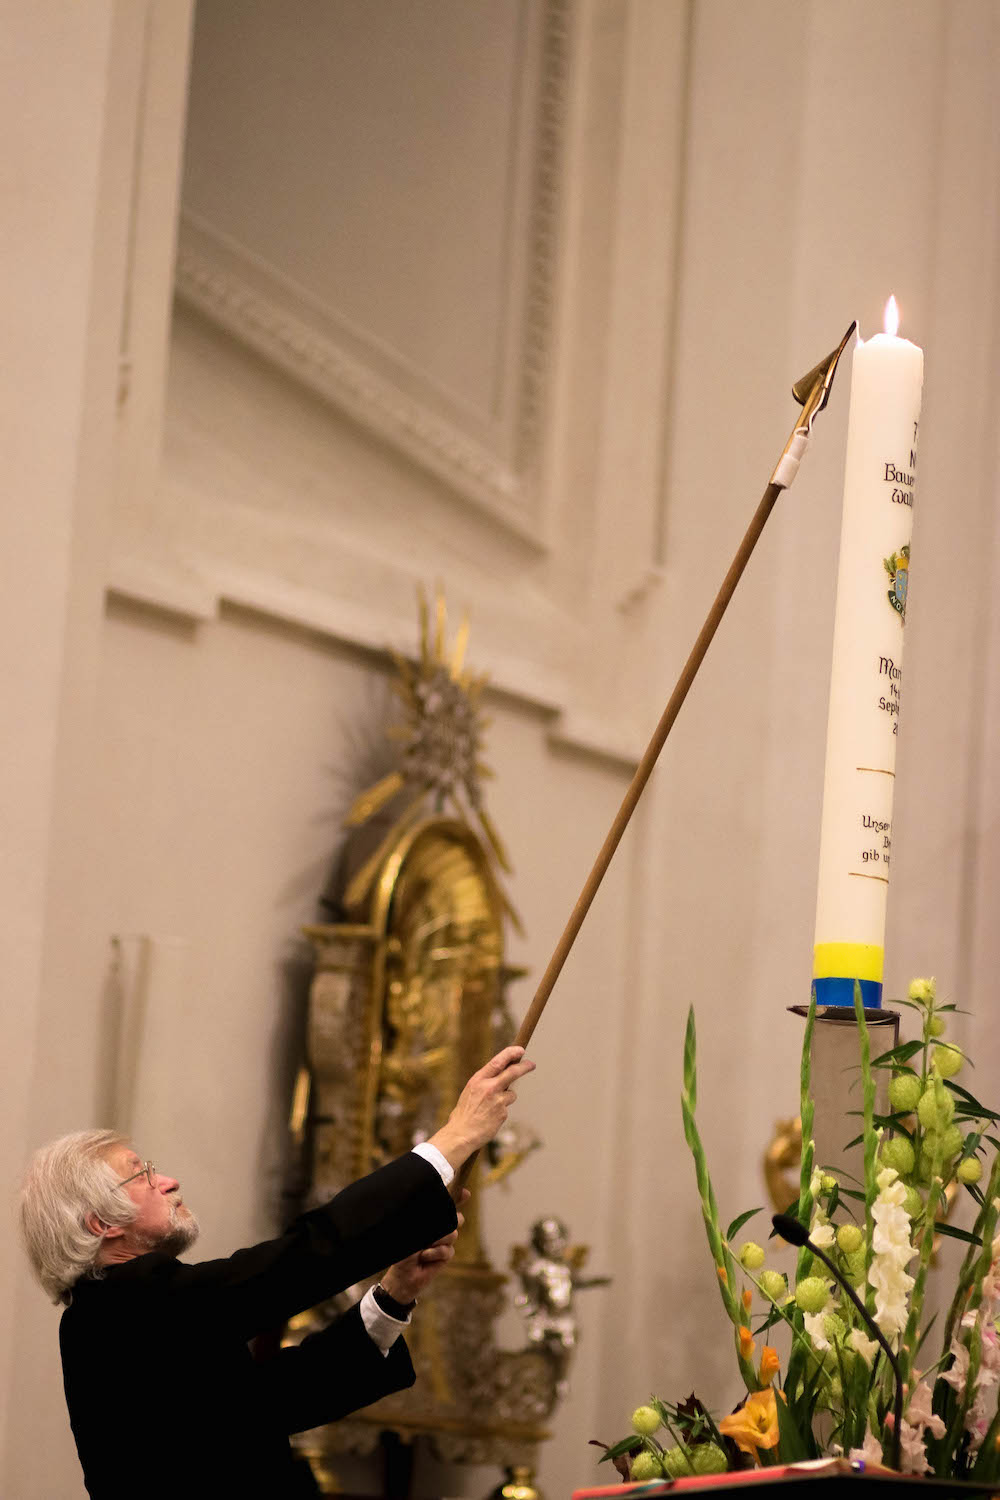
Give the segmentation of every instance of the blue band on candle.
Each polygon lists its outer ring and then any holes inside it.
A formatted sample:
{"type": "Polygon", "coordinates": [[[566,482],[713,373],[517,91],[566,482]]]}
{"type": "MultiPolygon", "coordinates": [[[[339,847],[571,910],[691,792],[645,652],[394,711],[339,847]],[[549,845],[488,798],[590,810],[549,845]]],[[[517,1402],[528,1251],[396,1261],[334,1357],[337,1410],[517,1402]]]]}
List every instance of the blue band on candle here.
{"type": "Polygon", "coordinates": [[[841,977],[813,978],[812,984],[815,990],[817,1006],[840,1006],[854,1008],[854,988],[856,982],[860,984],[863,1005],[865,1009],[881,1009],[883,983],[870,980],[841,977]]]}

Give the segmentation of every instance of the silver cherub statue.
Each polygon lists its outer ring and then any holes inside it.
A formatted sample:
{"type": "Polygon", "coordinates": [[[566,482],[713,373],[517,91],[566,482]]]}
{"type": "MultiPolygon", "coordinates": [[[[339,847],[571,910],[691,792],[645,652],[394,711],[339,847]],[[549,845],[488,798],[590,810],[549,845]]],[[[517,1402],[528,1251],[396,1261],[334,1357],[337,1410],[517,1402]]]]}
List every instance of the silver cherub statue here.
{"type": "Polygon", "coordinates": [[[530,1245],[512,1246],[510,1266],[520,1279],[522,1291],[515,1296],[514,1304],[523,1310],[527,1322],[529,1346],[541,1347],[553,1360],[556,1365],[559,1395],[565,1394],[569,1361],[577,1341],[577,1319],[573,1303],[576,1291],[610,1283],[608,1276],[584,1277],[580,1273],[589,1253],[589,1246],[569,1244],[567,1228],[557,1217],[544,1217],[532,1226],[530,1245]]]}

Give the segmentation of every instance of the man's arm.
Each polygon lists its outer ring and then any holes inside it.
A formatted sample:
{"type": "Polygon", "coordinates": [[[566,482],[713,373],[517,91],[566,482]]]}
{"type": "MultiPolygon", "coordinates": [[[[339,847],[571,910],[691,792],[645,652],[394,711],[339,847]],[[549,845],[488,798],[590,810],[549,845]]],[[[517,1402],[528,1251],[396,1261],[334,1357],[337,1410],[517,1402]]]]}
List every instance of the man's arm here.
{"type": "Polygon", "coordinates": [[[278,1355],[255,1366],[255,1376],[265,1405],[289,1434],[334,1421],[414,1383],[415,1374],[404,1340],[398,1338],[386,1353],[371,1339],[362,1319],[359,1303],[326,1328],[305,1338],[300,1345],[283,1348],[278,1355]]]}
{"type": "MultiPolygon", "coordinates": [[[[424,1268],[434,1263],[433,1246],[457,1228],[457,1211],[437,1167],[413,1151],[379,1169],[342,1191],[326,1204],[298,1218],[286,1234],[220,1260],[191,1265],[175,1262],[170,1279],[172,1291],[210,1295],[212,1316],[226,1320],[247,1339],[266,1328],[279,1326],[291,1317],[383,1269],[423,1256],[424,1268]]],[[[428,1142],[454,1171],[501,1128],[513,1099],[512,1083],[535,1067],[518,1047],[507,1047],[470,1078],[445,1126],[428,1142]]]]}
{"type": "Polygon", "coordinates": [[[228,1258],[192,1264],[174,1262],[167,1274],[166,1294],[204,1297],[213,1318],[226,1322],[246,1340],[266,1328],[279,1327],[292,1316],[323,1301],[453,1231],[457,1225],[456,1207],[435,1168],[413,1153],[408,1153],[350,1186],[326,1204],[299,1217],[282,1236],[239,1251],[228,1258]]]}

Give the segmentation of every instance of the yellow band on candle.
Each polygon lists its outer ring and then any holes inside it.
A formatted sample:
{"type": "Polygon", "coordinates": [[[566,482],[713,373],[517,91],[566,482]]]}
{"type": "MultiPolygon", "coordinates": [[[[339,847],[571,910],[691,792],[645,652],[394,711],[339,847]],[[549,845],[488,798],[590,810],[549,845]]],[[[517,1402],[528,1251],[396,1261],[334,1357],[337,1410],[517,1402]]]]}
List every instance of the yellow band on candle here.
{"type": "Polygon", "coordinates": [[[873,981],[881,984],[883,976],[884,949],[875,945],[840,943],[819,943],[814,946],[813,978],[846,978],[873,981]]]}

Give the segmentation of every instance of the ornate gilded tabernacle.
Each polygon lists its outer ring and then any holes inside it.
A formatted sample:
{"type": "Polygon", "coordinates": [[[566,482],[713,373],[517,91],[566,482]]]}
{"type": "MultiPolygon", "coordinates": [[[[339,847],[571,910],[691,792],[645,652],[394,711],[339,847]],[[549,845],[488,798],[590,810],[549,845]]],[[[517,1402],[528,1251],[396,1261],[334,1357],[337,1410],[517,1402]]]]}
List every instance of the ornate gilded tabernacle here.
{"type": "MultiPolygon", "coordinates": [[[[461,671],[467,626],[448,657],[443,600],[439,598],[433,639],[422,603],[422,658],[415,665],[396,658],[407,723],[391,732],[403,745],[399,767],[357,798],[347,823],[356,827],[343,852],[331,902],[345,919],[305,929],[315,955],[307,1028],[307,1068],[296,1094],[296,1124],[308,1157],[309,1199],[316,1203],[435,1132],[445,1120],[466,1078],[514,1034],[503,988],[515,972],[504,967],[503,923],[509,907],[493,867],[506,859],[482,803],[476,701],[484,681],[461,671]]],[[[442,1461],[532,1466],[566,1372],[567,1343],[533,1338],[518,1352],[497,1348],[493,1325],[506,1304],[505,1276],[491,1265],[481,1238],[479,1202],[483,1184],[501,1177],[539,1142],[521,1125],[510,1127],[475,1166],[456,1257],[425,1293],[407,1335],[418,1378],[415,1386],[343,1421],[296,1438],[323,1492],[336,1490],[336,1455],[373,1453],[386,1430],[408,1441],[423,1434],[442,1461]]],[[[342,1304],[339,1298],[294,1320],[292,1339],[323,1326],[342,1304]]]]}

